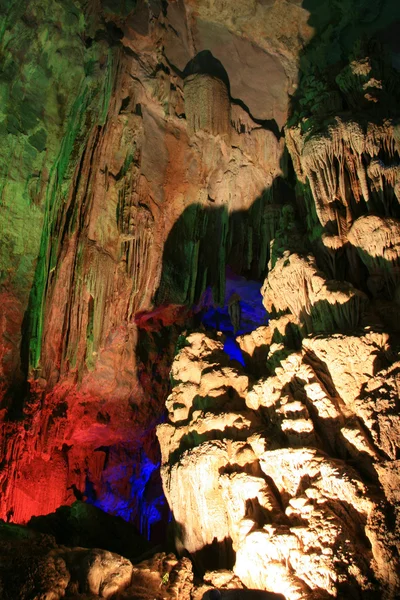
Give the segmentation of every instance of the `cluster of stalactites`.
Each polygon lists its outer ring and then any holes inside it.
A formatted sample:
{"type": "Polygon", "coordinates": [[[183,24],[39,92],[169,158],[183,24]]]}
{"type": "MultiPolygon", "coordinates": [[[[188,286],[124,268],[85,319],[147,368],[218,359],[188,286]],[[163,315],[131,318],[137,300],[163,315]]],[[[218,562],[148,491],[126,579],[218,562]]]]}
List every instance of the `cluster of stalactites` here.
{"type": "Polygon", "coordinates": [[[354,221],[365,212],[381,213],[386,216],[395,215],[400,196],[400,132],[389,119],[378,125],[371,123],[365,128],[354,121],[344,121],[337,117],[332,125],[323,133],[306,135],[301,132],[300,126],[286,129],[287,145],[292,158],[297,177],[304,183],[308,180],[313,196],[319,221],[325,227],[324,244],[333,249],[340,248],[347,239],[348,232],[354,221]]]}

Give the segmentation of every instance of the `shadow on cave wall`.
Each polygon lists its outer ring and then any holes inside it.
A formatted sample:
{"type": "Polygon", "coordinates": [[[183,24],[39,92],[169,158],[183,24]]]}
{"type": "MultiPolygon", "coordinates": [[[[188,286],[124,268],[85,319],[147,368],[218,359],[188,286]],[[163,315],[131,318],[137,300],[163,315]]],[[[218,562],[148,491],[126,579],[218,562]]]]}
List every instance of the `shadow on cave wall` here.
{"type": "MultiPolygon", "coordinates": [[[[400,112],[400,3],[389,0],[303,0],[302,7],[311,13],[307,22],[314,30],[314,34],[300,56],[298,86],[290,102],[288,126],[299,125],[305,139],[316,132],[324,132],[336,117],[355,120],[365,131],[368,123],[380,124],[386,118],[399,118],[400,112]]],[[[349,244],[331,253],[321,241],[322,233],[337,233],[337,222],[329,224],[323,228],[318,220],[309,186],[298,185],[297,195],[300,217],[306,221],[308,233],[318,265],[332,279],[348,281],[374,298],[376,283],[370,276],[369,267],[374,261],[374,257],[362,256],[362,251],[349,244]]],[[[389,179],[380,194],[370,188],[368,207],[362,196],[358,201],[349,193],[349,207],[353,220],[368,213],[400,218],[400,208],[389,179]]],[[[388,283],[394,266],[381,259],[384,282],[378,282],[382,289],[377,293],[390,300],[397,283],[388,283]]],[[[385,166],[395,166],[382,141],[382,148],[377,158],[385,166]]],[[[352,175],[345,163],[345,185],[349,188],[352,175]]],[[[336,207],[344,218],[345,207],[337,200],[336,207]]],[[[373,157],[363,155],[363,162],[367,168],[373,157]]],[[[339,163],[334,160],[332,166],[336,170],[339,163]]]]}
{"type": "Polygon", "coordinates": [[[213,542],[205,546],[200,550],[190,555],[196,570],[203,575],[204,575],[206,571],[212,571],[221,568],[225,568],[232,569],[236,560],[236,554],[233,548],[233,543],[230,537],[218,542],[215,537],[213,542]]]}
{"type": "MultiPolygon", "coordinates": [[[[165,401],[170,390],[169,374],[180,334],[189,329],[196,329],[200,324],[200,317],[195,315],[193,310],[207,287],[212,290],[211,306],[224,306],[226,295],[226,268],[230,267],[235,273],[252,279],[252,289],[257,287],[254,280],[259,281],[260,287],[267,270],[270,242],[274,233],[269,218],[268,207],[273,203],[294,201],[290,189],[284,181],[280,179],[275,181],[273,186],[257,198],[250,209],[229,214],[227,206],[220,206],[193,204],[186,208],[174,225],[165,243],[160,284],[155,296],[156,310],[144,319],[143,327],[138,319],[138,344],[137,349],[139,377],[146,394],[157,399],[161,420],[165,407],[165,401]],[[174,322],[167,319],[170,305],[186,306],[188,310],[182,314],[182,319],[174,322]],[[161,314],[165,308],[166,319],[161,314]]],[[[215,556],[221,556],[222,548],[213,546],[201,552],[200,562],[211,556],[210,568],[215,568],[215,556]]]]}
{"type": "Polygon", "coordinates": [[[358,113],[366,110],[377,118],[398,115],[398,103],[393,93],[395,89],[399,90],[399,77],[395,70],[400,68],[400,3],[389,0],[334,0],[303,0],[302,7],[310,12],[308,23],[314,30],[314,36],[304,49],[300,59],[298,87],[291,101],[289,124],[299,123],[303,120],[302,125],[306,130],[322,120],[347,111],[358,113]],[[347,67],[352,60],[364,59],[368,56],[371,60],[371,73],[361,81],[347,67]],[[382,87],[375,90],[378,102],[365,100],[365,89],[357,90],[357,86],[366,83],[370,77],[383,82],[382,87]]]}
{"type": "MultiPolygon", "coordinates": [[[[400,4],[395,5],[389,0],[335,0],[304,0],[302,6],[310,12],[309,23],[316,33],[301,55],[299,85],[291,101],[289,124],[301,123],[305,131],[323,125],[337,115],[368,113],[364,120],[378,121],[382,118],[398,114],[398,102],[399,76],[392,70],[400,67],[400,45],[396,36],[400,23],[400,4]],[[383,82],[382,88],[377,90],[377,102],[365,101],[347,68],[351,60],[361,60],[367,56],[371,58],[371,76],[383,82]]],[[[211,287],[214,305],[222,306],[225,301],[225,287],[226,267],[229,266],[237,273],[261,282],[266,275],[270,252],[270,243],[278,229],[268,220],[266,206],[273,203],[269,189],[253,203],[249,210],[229,214],[226,206],[207,206],[196,204],[187,207],[171,230],[164,248],[162,276],[155,298],[156,305],[181,304],[192,306],[197,303],[206,288],[211,287]]],[[[366,285],[368,273],[364,263],[353,248],[346,250],[337,271],[338,278],[350,281],[368,293],[366,285]]],[[[209,53],[205,52],[188,66],[185,75],[200,72],[213,74],[227,83],[225,70],[217,65],[215,73],[209,70],[209,53]]],[[[282,179],[273,184],[278,187],[279,204],[283,206],[290,186],[282,179]]],[[[326,306],[318,305],[313,316],[316,323],[321,321],[321,313],[327,313],[326,306]]],[[[352,313],[348,315],[349,331],[357,328],[359,323],[352,313]]],[[[288,236],[283,235],[281,243],[291,250],[288,236]]],[[[331,331],[338,330],[338,323],[331,322],[331,331]]],[[[294,206],[293,195],[289,190],[290,201],[294,206]]],[[[364,215],[366,206],[357,208],[364,215]]],[[[303,207],[304,215],[311,207],[303,207]]]]}
{"type": "Polygon", "coordinates": [[[216,58],[213,55],[209,50],[202,50],[195,57],[188,62],[182,73],[182,78],[185,79],[191,75],[204,74],[210,75],[223,81],[225,84],[230,95],[230,83],[228,74],[222,63],[216,58]]]}
{"type": "MultiPolygon", "coordinates": [[[[281,205],[294,200],[290,185],[280,178],[274,184],[274,190],[266,190],[253,204],[249,210],[228,214],[227,207],[195,204],[188,207],[175,224],[167,240],[164,251],[161,282],[155,298],[156,305],[175,304],[193,306],[207,287],[212,287],[214,304],[221,306],[225,301],[225,271],[227,264],[237,273],[261,282],[265,276],[270,255],[269,243],[274,233],[266,208],[274,202],[274,196],[281,205]]],[[[396,56],[400,56],[400,48],[393,29],[393,20],[400,19],[400,4],[395,5],[389,0],[335,0],[304,0],[303,7],[311,12],[309,24],[315,28],[315,37],[305,49],[300,64],[301,72],[298,89],[292,100],[292,120],[304,118],[317,120],[351,109],[349,101],[343,98],[337,78],[348,62],[348,58],[360,45],[365,37],[377,33],[379,43],[386,42],[396,56]]],[[[143,380],[150,382],[151,393],[168,393],[168,382],[165,378],[173,359],[173,349],[180,333],[188,324],[175,324],[150,334],[140,329],[138,353],[143,366],[143,380]]],[[[226,82],[226,72],[221,64],[210,67],[210,53],[206,52],[185,69],[184,76],[203,70],[226,82]]],[[[26,382],[29,364],[28,345],[22,347],[22,362],[26,382]]],[[[18,414],[22,412],[22,406],[26,393],[26,388],[13,396],[20,398],[20,403],[14,405],[18,414]]],[[[395,109],[387,99],[388,112],[395,109]]],[[[383,99],[390,96],[384,89],[383,99]]],[[[379,111],[374,104],[371,109],[379,111]]]]}
{"type": "Polygon", "coordinates": [[[237,275],[262,282],[266,275],[268,262],[270,258],[270,244],[279,226],[279,220],[272,220],[268,207],[273,204],[283,205],[293,200],[292,190],[283,179],[277,178],[271,188],[265,190],[254,202],[249,210],[237,211],[229,214],[227,205],[220,206],[193,204],[186,208],[173,226],[164,247],[162,273],[159,287],[155,296],[156,306],[167,304],[182,304],[192,306],[197,303],[207,287],[211,287],[214,304],[222,306],[225,300],[225,287],[226,267],[230,266],[237,275]]]}

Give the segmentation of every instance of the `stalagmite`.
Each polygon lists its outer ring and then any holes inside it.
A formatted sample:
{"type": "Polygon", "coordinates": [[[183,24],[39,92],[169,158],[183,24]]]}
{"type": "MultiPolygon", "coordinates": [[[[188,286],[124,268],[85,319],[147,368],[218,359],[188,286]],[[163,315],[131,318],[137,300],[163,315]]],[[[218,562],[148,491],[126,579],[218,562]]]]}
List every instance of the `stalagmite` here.
{"type": "MultiPolygon", "coordinates": [[[[397,536],[386,548],[386,559],[381,552],[389,531],[374,522],[374,516],[388,500],[386,487],[364,484],[360,474],[366,469],[377,480],[377,472],[383,479],[382,441],[393,416],[389,405],[381,413],[371,412],[378,397],[361,400],[362,390],[373,382],[375,360],[378,356],[383,370],[388,363],[388,336],[376,334],[347,337],[342,334],[306,338],[301,350],[282,359],[274,375],[243,386],[241,369],[237,365],[227,373],[220,343],[199,333],[187,337],[186,346],[175,359],[173,367],[175,386],[168,402],[169,422],[158,427],[158,434],[163,454],[162,473],[165,490],[176,521],[176,539],[192,554],[200,568],[205,566],[213,545],[219,543],[219,566],[232,568],[247,587],[268,590],[281,590],[287,599],[318,598],[318,593],[337,594],[337,586],[346,583],[349,593],[373,593],[372,571],[392,597],[399,585],[396,554],[397,536]],[[243,395],[248,409],[240,409],[242,418],[248,414],[246,426],[238,417],[232,422],[226,406],[241,406],[243,395]],[[229,401],[226,391],[228,384],[240,395],[229,401]],[[205,424],[216,410],[224,419],[214,418],[212,428],[205,424]],[[192,487],[184,493],[185,485],[197,480],[196,493],[192,487]],[[227,540],[231,540],[236,559],[230,554],[227,540]],[[344,460],[350,452],[354,467],[344,460]],[[359,543],[364,547],[361,553],[356,547],[359,543]],[[260,428],[260,416],[265,424],[260,428]],[[381,433],[371,433],[382,427],[381,433]]],[[[272,362],[276,344],[271,344],[267,365],[272,362]]],[[[398,417],[392,425],[398,429],[398,417]]]]}
{"type": "Polygon", "coordinates": [[[217,78],[206,74],[195,74],[186,77],[184,85],[185,108],[188,124],[188,130],[190,135],[203,131],[215,135],[229,135],[231,126],[230,121],[230,103],[228,91],[224,82],[217,78]]]}

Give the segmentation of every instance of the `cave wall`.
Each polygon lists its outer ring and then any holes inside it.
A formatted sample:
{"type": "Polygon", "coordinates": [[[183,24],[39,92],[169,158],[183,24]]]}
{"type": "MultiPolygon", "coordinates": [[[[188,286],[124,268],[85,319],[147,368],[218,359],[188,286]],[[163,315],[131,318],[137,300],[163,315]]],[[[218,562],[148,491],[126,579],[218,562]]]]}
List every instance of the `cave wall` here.
{"type": "MultiPolygon", "coordinates": [[[[31,516],[50,512],[62,504],[83,497],[138,522],[140,498],[160,460],[154,444],[154,425],[162,416],[174,340],[186,318],[186,308],[199,300],[205,288],[211,284],[215,303],[223,303],[226,263],[235,263],[238,271],[266,272],[268,242],[276,226],[267,217],[280,211],[276,178],[286,170],[282,140],[277,126],[288,107],[287,89],[293,76],[286,59],[273,57],[272,51],[218,23],[213,31],[213,11],[177,2],[85,3],[60,1],[53,11],[42,2],[5,4],[2,10],[3,89],[2,199],[1,366],[3,487],[1,517],[25,523],[31,516]],[[245,70],[237,82],[238,57],[226,60],[226,43],[219,49],[221,30],[233,48],[278,67],[272,98],[261,106],[255,99],[271,89],[266,76],[254,78],[255,66],[245,70]],[[280,96],[279,111],[274,98],[280,96]]],[[[253,12],[268,23],[269,8],[253,6],[253,12]]],[[[248,19],[238,4],[238,19],[248,19]]]]}
{"type": "Polygon", "coordinates": [[[47,4],[36,0],[28,4],[18,1],[1,6],[2,102],[0,280],[1,518],[21,524],[80,498],[134,523],[148,536],[169,519],[164,494],[173,513],[177,549],[190,553],[198,569],[231,568],[247,587],[276,591],[283,581],[287,599],[337,596],[395,598],[399,588],[397,515],[398,405],[397,351],[399,199],[399,49],[397,39],[400,10],[390,2],[289,0],[66,1],[47,4]],[[227,309],[227,269],[259,282],[272,323],[238,338],[245,367],[230,361],[216,332],[187,334],[199,322],[198,311],[227,309]]]}

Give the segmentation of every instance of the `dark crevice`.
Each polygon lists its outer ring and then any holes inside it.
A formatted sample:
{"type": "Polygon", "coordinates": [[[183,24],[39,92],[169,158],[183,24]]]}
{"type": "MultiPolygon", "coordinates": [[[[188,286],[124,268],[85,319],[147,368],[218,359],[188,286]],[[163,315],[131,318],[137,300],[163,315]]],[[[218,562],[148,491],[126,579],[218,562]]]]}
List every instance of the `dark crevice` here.
{"type": "Polygon", "coordinates": [[[130,102],[130,96],[127,96],[122,100],[121,105],[119,112],[119,114],[123,113],[128,107],[130,102]]]}
{"type": "Polygon", "coordinates": [[[167,56],[164,53],[164,57],[165,61],[173,72],[181,79],[183,80],[184,78],[183,71],[181,70],[169,60],[167,56]]]}
{"type": "MultiPolygon", "coordinates": [[[[124,53],[133,58],[138,62],[140,63],[140,57],[133,49],[128,46],[122,45],[122,46],[124,53]]],[[[138,79],[136,78],[132,76],[133,79],[138,79]]]]}
{"type": "Polygon", "coordinates": [[[124,36],[123,32],[114,22],[110,21],[106,21],[104,24],[106,29],[100,29],[96,31],[95,36],[95,41],[106,41],[110,47],[121,45],[121,40],[124,36]]]}
{"type": "Polygon", "coordinates": [[[168,4],[168,0],[161,0],[161,5],[163,16],[165,17],[167,16],[168,4]]]}

